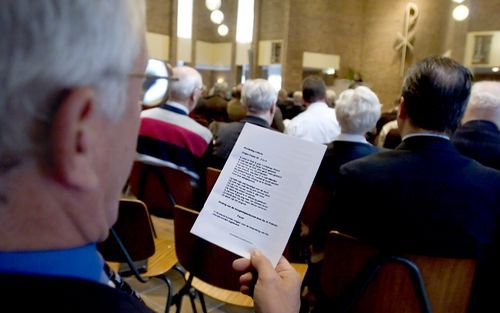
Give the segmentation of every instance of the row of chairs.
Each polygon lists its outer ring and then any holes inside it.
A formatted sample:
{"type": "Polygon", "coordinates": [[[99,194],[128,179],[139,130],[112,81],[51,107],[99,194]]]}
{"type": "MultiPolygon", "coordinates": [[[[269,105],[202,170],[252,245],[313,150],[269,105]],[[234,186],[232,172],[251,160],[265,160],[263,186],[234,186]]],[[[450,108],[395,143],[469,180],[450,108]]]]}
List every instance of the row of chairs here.
{"type": "MultiPolygon", "coordinates": [[[[175,305],[178,313],[181,309],[182,301],[185,295],[189,297],[193,311],[196,312],[195,299],[199,299],[203,312],[207,312],[204,299],[204,294],[223,302],[244,307],[253,307],[253,299],[239,292],[239,273],[230,270],[232,262],[238,256],[191,234],[190,230],[199,213],[177,203],[177,194],[185,194],[181,200],[186,201],[185,195],[191,193],[170,188],[164,190],[171,194],[166,197],[173,200],[168,204],[174,224],[174,234],[175,242],[159,238],[161,234],[156,234],[147,206],[143,201],[134,199],[121,199],[118,220],[110,231],[110,235],[106,241],[99,245],[99,249],[112,268],[118,271],[120,263],[126,263],[135,277],[140,281],[145,283],[152,277],[158,277],[167,283],[167,291],[165,312],[168,312],[171,305],[175,305]],[[172,285],[166,273],[173,268],[178,271],[185,279],[185,284],[174,296],[172,293],[172,285]],[[137,261],[147,260],[146,270],[142,272],[137,265],[137,261]]],[[[215,183],[221,170],[211,168],[206,175],[207,195],[215,183]]],[[[162,182],[174,182],[178,185],[187,187],[188,178],[183,176],[182,172],[178,171],[162,182]]],[[[293,264],[303,278],[307,269],[307,264],[293,264]]],[[[142,165],[134,166],[138,176],[131,175],[131,182],[141,175],[142,165]]],[[[161,182],[156,173],[146,167],[149,176],[161,182]]],[[[177,170],[167,169],[161,169],[167,173],[177,170]]],[[[125,276],[130,273],[122,272],[125,276]]]]}
{"type": "MultiPolygon", "coordinates": [[[[347,235],[332,230],[328,236],[321,276],[321,286],[322,292],[319,309],[325,312],[465,312],[470,300],[470,295],[476,264],[474,260],[401,255],[387,255],[375,247],[347,235]]],[[[192,275],[186,275],[186,284],[173,300],[170,291],[167,297],[167,306],[174,302],[179,310],[182,296],[189,295],[194,309],[194,300],[197,295],[191,287],[206,294],[213,294],[213,284],[236,292],[232,295],[227,295],[222,288],[217,299],[239,305],[252,306],[251,299],[238,293],[238,281],[236,276],[224,281],[211,281],[218,268],[230,268],[231,262],[236,256],[190,234],[189,231],[198,213],[177,204],[177,198],[188,203],[189,199],[182,187],[182,172],[169,169],[162,170],[176,172],[170,175],[166,173],[179,188],[171,188],[172,215],[174,219],[176,245],[183,248],[177,251],[178,262],[192,275]],[[199,264],[201,259],[205,259],[205,255],[214,259],[215,265],[207,267],[203,264],[199,264]]],[[[313,184],[300,215],[300,221],[309,231],[310,236],[326,211],[331,194],[327,187],[313,184]]],[[[208,168],[206,176],[206,190],[208,195],[221,170],[208,168]]],[[[198,294],[204,311],[203,294],[198,294]]],[[[301,267],[303,274],[307,267],[301,267]]]]}

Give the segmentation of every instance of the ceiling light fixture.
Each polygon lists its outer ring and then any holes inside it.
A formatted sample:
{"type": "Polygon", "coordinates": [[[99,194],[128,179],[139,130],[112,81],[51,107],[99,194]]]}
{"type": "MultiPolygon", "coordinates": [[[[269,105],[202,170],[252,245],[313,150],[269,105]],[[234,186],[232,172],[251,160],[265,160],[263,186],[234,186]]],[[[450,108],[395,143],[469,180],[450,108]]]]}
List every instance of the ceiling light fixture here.
{"type": "Polygon", "coordinates": [[[211,11],[220,9],[221,5],[221,0],[206,0],[205,3],[206,7],[211,11]]]}
{"type": "Polygon", "coordinates": [[[211,12],[210,17],[211,21],[216,24],[221,24],[224,20],[224,15],[222,11],[218,10],[215,10],[211,12]]]}
{"type": "Polygon", "coordinates": [[[493,73],[494,71],[496,73],[500,71],[500,68],[498,67],[494,67],[491,69],[493,73]]]}
{"type": "Polygon", "coordinates": [[[453,11],[452,15],[455,20],[457,21],[461,21],[465,20],[468,16],[469,14],[469,10],[467,6],[463,5],[458,5],[453,11]]]}
{"type": "Polygon", "coordinates": [[[221,24],[220,26],[219,24],[218,30],[218,34],[223,37],[227,35],[229,31],[229,29],[225,24],[221,24]]]}

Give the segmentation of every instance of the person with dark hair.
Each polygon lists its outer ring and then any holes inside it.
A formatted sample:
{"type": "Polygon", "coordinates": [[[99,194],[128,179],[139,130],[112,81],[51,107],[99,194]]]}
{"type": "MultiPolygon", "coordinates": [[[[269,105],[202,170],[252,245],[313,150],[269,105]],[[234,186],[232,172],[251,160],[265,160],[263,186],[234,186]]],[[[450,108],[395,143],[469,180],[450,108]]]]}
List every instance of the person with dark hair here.
{"type": "MultiPolygon", "coordinates": [[[[451,59],[442,57],[429,57],[411,66],[403,83],[398,122],[403,141],[396,149],[378,153],[348,163],[341,167],[330,219],[333,228],[398,251],[440,256],[472,257],[480,260],[478,272],[487,268],[492,259],[484,256],[497,251],[500,210],[500,173],[460,154],[450,141],[449,136],[459,123],[469,98],[472,76],[469,70],[451,59]]],[[[494,289],[482,288],[489,284],[483,279],[489,275],[499,277],[490,272],[486,275],[479,275],[478,285],[481,290],[477,295],[485,296],[494,289]]]]}
{"type": "Polygon", "coordinates": [[[463,124],[456,130],[452,137],[452,141],[455,146],[462,153],[478,161],[484,165],[500,170],[500,83],[491,81],[482,81],[474,84],[472,88],[471,97],[462,121],[463,124]]]}
{"type": "Polygon", "coordinates": [[[302,92],[303,100],[307,108],[306,110],[295,117],[289,122],[285,129],[285,133],[302,139],[321,144],[327,144],[334,140],[340,133],[340,128],[336,116],[335,109],[329,107],[326,103],[326,87],[324,82],[320,77],[314,76],[310,76],[305,78],[302,84],[302,92]]]}
{"type": "Polygon", "coordinates": [[[228,102],[227,107],[228,120],[231,122],[236,121],[238,121],[245,117],[247,112],[245,107],[241,105],[241,92],[242,86],[240,83],[239,85],[232,88],[231,95],[232,99],[228,102]]]}

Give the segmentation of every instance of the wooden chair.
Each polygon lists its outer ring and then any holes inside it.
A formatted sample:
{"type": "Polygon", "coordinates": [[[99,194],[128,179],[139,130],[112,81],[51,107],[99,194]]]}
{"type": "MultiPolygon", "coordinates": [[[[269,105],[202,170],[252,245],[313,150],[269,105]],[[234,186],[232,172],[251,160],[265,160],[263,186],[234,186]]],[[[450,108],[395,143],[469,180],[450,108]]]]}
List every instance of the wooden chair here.
{"type": "MultiPolygon", "coordinates": [[[[239,273],[232,269],[232,262],[240,257],[226,250],[204,240],[190,233],[192,227],[199,213],[184,207],[176,205],[174,209],[174,222],[176,249],[177,255],[179,262],[188,272],[185,286],[174,297],[173,302],[177,307],[177,312],[180,312],[182,299],[183,296],[188,295],[191,297],[191,302],[195,312],[193,293],[190,293],[192,286],[198,293],[203,311],[206,313],[206,308],[203,294],[207,295],[220,301],[243,307],[253,307],[253,302],[252,298],[239,292],[239,273]]],[[[307,265],[303,264],[294,264],[295,269],[298,270],[303,278],[307,269],[307,265]]]]}
{"type": "Polygon", "coordinates": [[[325,257],[320,278],[323,297],[320,307],[320,312],[366,312],[375,313],[382,312],[387,313],[396,312],[400,313],[421,312],[453,313],[466,312],[469,304],[475,270],[476,261],[471,259],[460,259],[410,255],[398,255],[382,253],[378,248],[336,231],[330,231],[325,251],[325,257]]]}
{"type": "Polygon", "coordinates": [[[317,238],[323,239],[328,230],[328,224],[322,224],[328,217],[328,210],[332,194],[333,186],[322,185],[315,182],[312,185],[304,203],[299,218],[301,228],[300,237],[300,244],[302,247],[304,257],[308,260],[310,259],[311,255],[314,251],[313,245],[317,238]]]}
{"type": "Polygon", "coordinates": [[[206,190],[205,191],[207,196],[207,198],[210,193],[218,178],[222,170],[211,167],[207,167],[205,177],[205,186],[206,190]]]}
{"type": "Polygon", "coordinates": [[[140,200],[145,202],[151,214],[166,218],[172,218],[172,211],[175,204],[178,204],[190,207],[194,205],[195,201],[195,197],[192,182],[192,178],[187,174],[179,170],[167,167],[151,165],[136,161],[133,166],[129,179],[130,188],[132,193],[140,200]]]}
{"type": "Polygon", "coordinates": [[[103,242],[98,245],[99,250],[111,268],[118,272],[120,263],[126,263],[131,272],[120,272],[124,277],[132,273],[140,282],[145,283],[152,277],[157,277],[163,280],[167,285],[167,299],[165,312],[169,313],[169,308],[172,302],[172,286],[170,280],[165,274],[177,264],[177,258],[175,252],[175,244],[170,240],[159,239],[154,237],[153,232],[153,226],[146,206],[142,201],[129,199],[122,199],[120,202],[118,220],[113,226],[110,231],[110,236],[103,242]],[[145,260],[146,268],[138,268],[138,263],[145,260]]]}

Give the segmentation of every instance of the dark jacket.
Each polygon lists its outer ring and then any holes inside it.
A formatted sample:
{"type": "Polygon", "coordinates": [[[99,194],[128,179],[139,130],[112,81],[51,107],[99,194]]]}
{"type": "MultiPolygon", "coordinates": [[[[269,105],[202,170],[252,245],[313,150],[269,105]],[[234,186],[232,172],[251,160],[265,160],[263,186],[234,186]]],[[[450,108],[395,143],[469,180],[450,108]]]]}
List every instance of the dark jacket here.
{"type": "Polygon", "coordinates": [[[246,122],[263,127],[270,128],[267,122],[261,118],[253,116],[246,116],[246,117],[236,122],[227,123],[213,122],[209,127],[213,135],[213,141],[212,156],[209,164],[214,167],[221,169],[224,165],[232,150],[246,122]]]}
{"type": "Polygon", "coordinates": [[[490,121],[480,120],[473,120],[475,121],[470,121],[458,128],[452,137],[452,141],[456,148],[463,154],[478,161],[484,165],[500,170],[500,131],[496,125],[490,121]]]}

